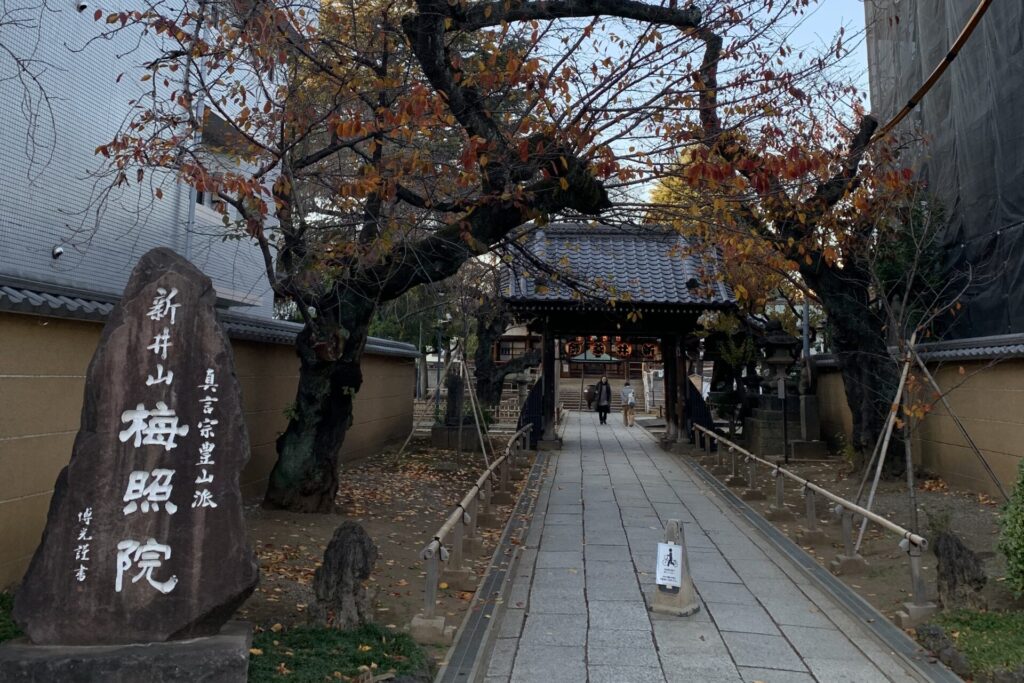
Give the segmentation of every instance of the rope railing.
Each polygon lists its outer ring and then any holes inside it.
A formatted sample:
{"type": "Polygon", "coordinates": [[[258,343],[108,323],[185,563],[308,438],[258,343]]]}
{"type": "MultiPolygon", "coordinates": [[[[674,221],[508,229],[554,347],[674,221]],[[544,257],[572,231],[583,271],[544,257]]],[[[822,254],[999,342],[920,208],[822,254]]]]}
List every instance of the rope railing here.
{"type": "Polygon", "coordinates": [[[748,489],[754,489],[756,480],[756,464],[761,463],[769,468],[775,480],[775,499],[766,516],[776,521],[791,519],[792,515],[784,505],[784,479],[790,479],[802,487],[805,496],[806,520],[802,535],[807,539],[821,540],[821,532],[817,529],[816,495],[836,503],[833,513],[840,518],[843,552],[831,565],[835,573],[855,573],[867,566],[853,541],[853,517],[858,516],[874,523],[900,537],[900,548],[909,554],[913,600],[905,605],[906,611],[897,615],[906,627],[935,611],[934,604],[928,601],[921,571],[921,554],[929,546],[926,538],[880,515],[837,495],[783,467],[781,460],[774,463],[756,455],[732,441],[703,426],[694,425],[706,450],[707,455],[711,455],[713,440],[718,442],[718,460],[713,472],[723,474],[731,471],[731,476],[726,479],[726,484],[746,483],[748,489]],[[745,478],[739,474],[739,455],[747,461],[748,472],[745,478]],[[731,457],[731,467],[727,467],[723,461],[723,446],[727,447],[731,457]]]}
{"type": "Polygon", "coordinates": [[[490,515],[492,506],[513,502],[511,480],[516,477],[516,461],[519,455],[528,450],[532,424],[527,424],[515,432],[509,439],[500,456],[494,459],[452,511],[419,555],[426,563],[426,571],[423,612],[413,619],[412,629],[414,637],[423,644],[448,644],[451,635],[444,623],[444,616],[436,616],[437,593],[442,561],[447,564],[446,575],[450,576],[449,583],[458,589],[475,590],[475,575],[471,567],[465,566],[464,557],[468,546],[477,546],[481,542],[476,533],[477,525],[490,515]],[[450,536],[451,551],[445,546],[450,536]],[[497,492],[493,489],[496,480],[497,492]]]}

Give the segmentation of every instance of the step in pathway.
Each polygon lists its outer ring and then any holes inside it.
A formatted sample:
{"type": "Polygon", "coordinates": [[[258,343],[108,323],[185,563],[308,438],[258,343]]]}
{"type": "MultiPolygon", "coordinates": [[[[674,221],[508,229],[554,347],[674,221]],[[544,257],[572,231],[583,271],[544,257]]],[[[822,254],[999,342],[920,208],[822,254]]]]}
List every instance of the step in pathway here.
{"type": "Polygon", "coordinates": [[[531,527],[488,653],[484,656],[487,683],[646,683],[762,681],[766,683],[908,682],[924,680],[911,666],[887,648],[732,510],[675,456],[662,451],[652,437],[640,427],[626,428],[615,414],[602,426],[594,413],[571,412],[561,451],[552,457],[531,527]],[[657,546],[668,519],[682,520],[691,571],[702,604],[699,613],[689,617],[672,617],[649,613],[657,546]]]}

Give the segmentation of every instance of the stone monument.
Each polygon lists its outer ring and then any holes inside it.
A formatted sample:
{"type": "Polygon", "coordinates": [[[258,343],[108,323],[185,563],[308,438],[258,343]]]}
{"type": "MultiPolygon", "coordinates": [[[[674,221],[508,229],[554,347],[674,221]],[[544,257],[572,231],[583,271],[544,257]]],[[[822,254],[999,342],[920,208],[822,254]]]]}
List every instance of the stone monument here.
{"type": "Polygon", "coordinates": [[[131,661],[136,680],[211,680],[188,668],[207,660],[239,661],[241,676],[228,672],[215,680],[244,680],[250,634],[248,626],[221,629],[256,586],[259,568],[246,536],[238,478],[249,457],[249,444],[230,344],[215,314],[215,293],[210,279],[170,249],[158,248],[144,255],[131,275],[122,299],[111,313],[87,373],[81,423],[69,462],[57,478],[42,539],[15,599],[13,616],[30,640],[0,648],[0,680],[33,680],[29,674],[55,680],[88,679],[91,671],[111,681],[118,661],[131,661]],[[167,658],[175,660],[178,679],[161,677],[167,658]],[[186,640],[208,656],[189,656],[186,640]]]}

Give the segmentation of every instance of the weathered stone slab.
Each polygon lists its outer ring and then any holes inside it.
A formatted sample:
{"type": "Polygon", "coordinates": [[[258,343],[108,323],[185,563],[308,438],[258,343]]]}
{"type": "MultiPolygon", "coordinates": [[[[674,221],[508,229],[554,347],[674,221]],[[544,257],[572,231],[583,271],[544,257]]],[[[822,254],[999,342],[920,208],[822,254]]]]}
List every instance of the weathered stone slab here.
{"type": "Polygon", "coordinates": [[[87,373],[81,424],[69,462],[56,481],[44,534],[15,600],[14,618],[35,644],[104,645],[161,641],[215,635],[252,591],[258,580],[258,567],[245,533],[238,476],[249,458],[249,443],[230,344],[215,315],[215,292],[209,278],[169,249],[159,248],[144,255],[133,272],[120,303],[113,309],[87,373]]]}
{"type": "Polygon", "coordinates": [[[183,681],[200,681],[204,683],[246,683],[252,635],[250,625],[240,622],[230,622],[215,636],[169,642],[92,646],[34,645],[23,639],[6,643],[0,649],[0,679],[6,683],[35,683],[43,681],[102,681],[106,683],[179,683],[183,681]]]}

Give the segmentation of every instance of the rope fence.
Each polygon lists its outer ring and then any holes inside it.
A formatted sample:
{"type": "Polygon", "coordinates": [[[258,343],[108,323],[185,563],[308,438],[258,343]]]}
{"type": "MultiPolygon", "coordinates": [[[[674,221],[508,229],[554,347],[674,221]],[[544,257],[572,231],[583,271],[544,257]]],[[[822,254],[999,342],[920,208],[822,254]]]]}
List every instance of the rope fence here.
{"type": "Polygon", "coordinates": [[[460,590],[476,590],[476,577],[471,565],[466,564],[466,554],[473,548],[479,548],[481,543],[476,528],[486,521],[495,522],[492,510],[494,506],[513,502],[513,480],[523,476],[516,470],[518,457],[529,449],[529,436],[533,424],[527,424],[514,433],[509,439],[500,456],[495,458],[449,515],[445,521],[420,553],[426,567],[423,611],[413,618],[411,632],[416,641],[426,644],[449,644],[455,627],[445,626],[443,615],[437,615],[436,604],[443,561],[448,583],[460,590]]]}
{"type": "Polygon", "coordinates": [[[898,536],[900,548],[909,556],[912,601],[905,604],[906,611],[904,619],[909,624],[935,611],[935,605],[928,601],[921,571],[921,553],[928,548],[928,540],[915,532],[829,491],[783,467],[781,460],[773,463],[754,454],[730,440],[703,426],[693,425],[699,436],[699,446],[703,447],[707,456],[712,456],[713,441],[718,443],[717,461],[711,472],[717,474],[731,474],[725,481],[730,485],[745,483],[749,489],[754,489],[756,480],[756,468],[758,464],[768,467],[775,481],[775,499],[766,516],[776,521],[793,518],[784,503],[784,481],[789,478],[804,490],[806,520],[802,534],[807,538],[820,537],[816,504],[818,495],[834,503],[833,513],[840,519],[843,551],[831,564],[835,573],[853,573],[867,566],[854,543],[854,516],[872,522],[898,536]],[[739,463],[741,456],[746,462],[748,471],[746,477],[741,476],[739,463]],[[729,466],[724,462],[723,445],[731,456],[729,466]]]}

